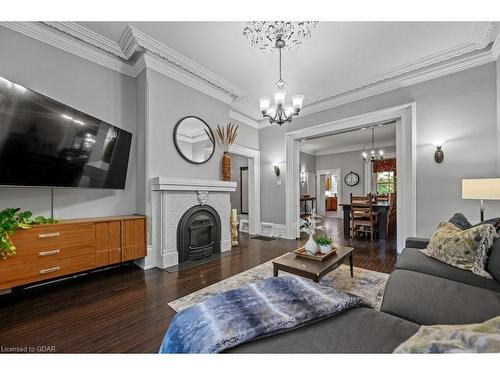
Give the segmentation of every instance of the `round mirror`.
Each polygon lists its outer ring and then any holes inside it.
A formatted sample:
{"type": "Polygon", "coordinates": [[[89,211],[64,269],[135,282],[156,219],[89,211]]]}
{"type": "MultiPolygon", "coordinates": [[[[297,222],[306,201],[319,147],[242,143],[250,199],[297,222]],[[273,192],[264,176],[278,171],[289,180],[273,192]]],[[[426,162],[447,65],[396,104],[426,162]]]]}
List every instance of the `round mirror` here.
{"type": "Polygon", "coordinates": [[[194,116],[188,116],[179,120],[176,125],[174,131],[174,142],[178,151],[183,158],[191,163],[200,164],[207,162],[213,155],[215,148],[215,139],[212,131],[206,122],[199,118],[194,116]]]}

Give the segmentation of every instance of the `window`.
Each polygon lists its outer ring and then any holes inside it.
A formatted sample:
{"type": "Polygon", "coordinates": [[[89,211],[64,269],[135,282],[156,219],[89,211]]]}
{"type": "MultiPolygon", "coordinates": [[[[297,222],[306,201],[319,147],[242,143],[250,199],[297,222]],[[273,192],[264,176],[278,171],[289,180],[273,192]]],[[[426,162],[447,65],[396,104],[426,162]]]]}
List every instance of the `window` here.
{"type": "Polygon", "coordinates": [[[376,174],[376,191],[378,195],[387,195],[396,191],[396,177],[394,171],[387,171],[385,172],[380,172],[376,174]]]}

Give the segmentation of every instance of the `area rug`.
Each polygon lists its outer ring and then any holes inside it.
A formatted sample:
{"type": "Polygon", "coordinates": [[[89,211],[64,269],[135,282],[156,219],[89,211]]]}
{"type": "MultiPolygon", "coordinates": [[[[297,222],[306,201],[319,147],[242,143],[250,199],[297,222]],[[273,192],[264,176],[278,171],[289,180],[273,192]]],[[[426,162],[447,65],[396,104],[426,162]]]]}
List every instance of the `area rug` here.
{"type": "MultiPolygon", "coordinates": [[[[354,277],[351,279],[349,266],[342,265],[319,280],[321,285],[334,287],[361,297],[365,299],[372,308],[379,310],[381,305],[383,295],[389,274],[372,271],[361,268],[354,267],[354,277]]],[[[218,293],[229,290],[238,288],[244,284],[259,281],[273,276],[273,271],[272,260],[216,283],[167,304],[176,311],[180,311],[195,304],[203,301],[209,297],[218,293]]],[[[280,275],[291,275],[280,271],[280,275]]]]}

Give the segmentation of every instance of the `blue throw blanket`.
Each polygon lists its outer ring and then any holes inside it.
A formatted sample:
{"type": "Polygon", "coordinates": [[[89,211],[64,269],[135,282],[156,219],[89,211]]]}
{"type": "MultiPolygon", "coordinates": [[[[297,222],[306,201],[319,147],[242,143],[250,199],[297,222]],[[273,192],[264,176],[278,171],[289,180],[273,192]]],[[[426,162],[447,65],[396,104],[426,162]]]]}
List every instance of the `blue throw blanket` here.
{"type": "Polygon", "coordinates": [[[160,353],[217,353],[261,336],[288,330],[306,323],[328,317],[365,304],[361,298],[333,288],[324,286],[293,276],[271,278],[236,289],[221,293],[177,313],[172,320],[160,349],[160,353]]]}

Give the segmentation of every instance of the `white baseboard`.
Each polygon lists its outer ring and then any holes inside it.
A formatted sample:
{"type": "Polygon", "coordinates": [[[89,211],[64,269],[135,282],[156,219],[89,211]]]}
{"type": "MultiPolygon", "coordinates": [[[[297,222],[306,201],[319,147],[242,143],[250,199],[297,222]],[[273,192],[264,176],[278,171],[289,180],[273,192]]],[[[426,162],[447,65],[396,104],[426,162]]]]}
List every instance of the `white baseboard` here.
{"type": "Polygon", "coordinates": [[[283,224],[279,224],[267,222],[262,222],[261,225],[261,229],[260,233],[261,235],[269,237],[286,238],[286,226],[283,224]]]}

